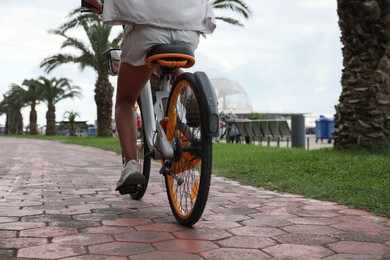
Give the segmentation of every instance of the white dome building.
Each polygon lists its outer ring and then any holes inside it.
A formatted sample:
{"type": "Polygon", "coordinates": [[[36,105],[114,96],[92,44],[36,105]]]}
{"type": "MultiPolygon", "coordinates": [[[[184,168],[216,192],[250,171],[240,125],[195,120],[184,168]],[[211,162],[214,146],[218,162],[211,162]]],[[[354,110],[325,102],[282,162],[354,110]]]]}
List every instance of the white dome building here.
{"type": "Polygon", "coordinates": [[[214,78],[210,80],[215,90],[217,96],[218,102],[218,110],[221,112],[237,114],[250,113],[252,112],[252,105],[248,95],[243,87],[238,83],[232,80],[228,79],[224,77],[214,78]]]}

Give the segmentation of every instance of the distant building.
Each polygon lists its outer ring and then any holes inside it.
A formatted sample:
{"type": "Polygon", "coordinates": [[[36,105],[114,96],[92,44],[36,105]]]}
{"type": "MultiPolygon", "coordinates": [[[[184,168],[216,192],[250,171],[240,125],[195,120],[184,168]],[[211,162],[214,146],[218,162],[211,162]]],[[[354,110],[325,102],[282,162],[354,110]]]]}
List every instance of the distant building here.
{"type": "MultiPolygon", "coordinates": [[[[87,121],[75,121],[75,132],[74,134],[78,136],[87,136],[88,134],[88,128],[87,121]]],[[[59,121],[61,122],[56,122],[56,134],[59,135],[69,135],[70,133],[69,128],[70,130],[70,122],[68,121],[59,121]]]]}

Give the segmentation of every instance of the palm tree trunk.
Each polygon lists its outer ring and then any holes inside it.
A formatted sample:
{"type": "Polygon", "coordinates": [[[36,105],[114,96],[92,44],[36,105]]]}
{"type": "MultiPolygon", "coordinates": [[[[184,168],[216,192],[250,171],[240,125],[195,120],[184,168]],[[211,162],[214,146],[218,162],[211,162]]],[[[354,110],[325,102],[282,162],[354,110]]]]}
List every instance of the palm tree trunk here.
{"type": "Polygon", "coordinates": [[[97,106],[97,118],[98,126],[97,124],[98,132],[98,136],[112,136],[112,128],[111,124],[112,120],[112,110],[113,104],[112,100],[113,94],[113,88],[111,84],[107,78],[99,77],[96,83],[95,88],[95,102],[97,106]]]}
{"type": "Polygon", "coordinates": [[[48,110],[46,114],[46,135],[55,135],[56,133],[55,115],[55,108],[54,104],[48,104],[48,110]]]}
{"type": "Polygon", "coordinates": [[[75,121],[71,122],[73,121],[69,120],[69,135],[72,136],[76,136],[76,126],[75,121]]]}
{"type": "Polygon", "coordinates": [[[344,67],[341,81],[342,87],[342,92],[339,99],[339,103],[336,107],[334,139],[336,148],[346,148],[352,146],[362,147],[376,145],[390,147],[390,46],[389,42],[390,36],[390,1],[379,0],[375,1],[355,0],[338,0],[339,25],[342,33],[341,39],[343,44],[343,63],[344,67]]]}
{"type": "Polygon", "coordinates": [[[29,122],[30,128],[29,134],[34,135],[38,134],[37,123],[37,112],[35,108],[36,105],[34,104],[32,104],[31,107],[29,119],[30,123],[29,122]]]}
{"type": "Polygon", "coordinates": [[[24,127],[23,126],[23,118],[22,114],[20,110],[17,110],[15,116],[17,129],[16,127],[16,134],[21,135],[23,134],[24,127]]]}
{"type": "Polygon", "coordinates": [[[8,121],[8,125],[9,133],[12,134],[17,134],[18,130],[18,125],[17,114],[15,110],[12,110],[7,117],[8,121]]]}
{"type": "Polygon", "coordinates": [[[10,120],[11,122],[10,118],[11,116],[9,112],[6,113],[5,129],[5,134],[7,135],[12,133],[10,127],[10,120]]]}

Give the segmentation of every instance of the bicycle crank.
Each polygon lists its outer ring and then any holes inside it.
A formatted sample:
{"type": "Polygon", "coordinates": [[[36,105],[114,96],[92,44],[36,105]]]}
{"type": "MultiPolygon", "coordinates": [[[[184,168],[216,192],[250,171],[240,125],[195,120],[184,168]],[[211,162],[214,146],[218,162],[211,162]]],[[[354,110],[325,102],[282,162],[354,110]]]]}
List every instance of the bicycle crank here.
{"type": "Polygon", "coordinates": [[[177,181],[178,185],[181,185],[185,182],[182,179],[172,172],[172,161],[170,160],[166,160],[168,161],[165,161],[164,165],[160,170],[160,174],[167,175],[171,176],[177,181]]]}

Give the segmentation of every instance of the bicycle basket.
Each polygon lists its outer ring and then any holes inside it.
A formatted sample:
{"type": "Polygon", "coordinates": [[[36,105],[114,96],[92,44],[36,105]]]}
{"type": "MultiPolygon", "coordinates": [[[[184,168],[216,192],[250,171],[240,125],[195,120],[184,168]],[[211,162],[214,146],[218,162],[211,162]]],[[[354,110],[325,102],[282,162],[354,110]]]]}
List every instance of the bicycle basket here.
{"type": "Polygon", "coordinates": [[[121,51],[119,48],[111,48],[109,49],[103,53],[105,61],[104,63],[108,72],[108,74],[114,76],[118,75],[120,63],[120,59],[121,51]]]}

